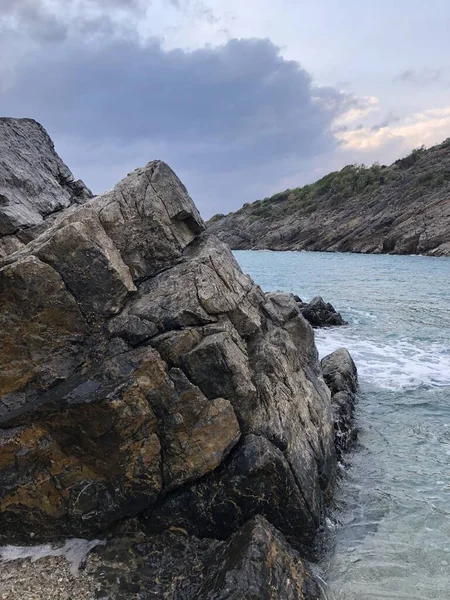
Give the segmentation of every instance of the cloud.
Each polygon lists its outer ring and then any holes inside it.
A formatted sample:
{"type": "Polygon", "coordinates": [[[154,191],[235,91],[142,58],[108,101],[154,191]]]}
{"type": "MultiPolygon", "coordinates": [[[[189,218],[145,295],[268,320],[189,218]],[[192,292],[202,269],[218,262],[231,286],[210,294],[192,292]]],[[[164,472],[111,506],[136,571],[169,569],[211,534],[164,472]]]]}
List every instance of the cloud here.
{"type": "Polygon", "coordinates": [[[408,69],[400,73],[393,78],[395,83],[411,84],[417,86],[426,86],[433,84],[442,83],[443,73],[442,69],[426,68],[418,70],[408,69]]]}
{"type": "Polygon", "coordinates": [[[410,115],[402,119],[397,118],[389,122],[384,127],[366,127],[349,131],[338,132],[338,136],[345,144],[346,151],[360,151],[362,159],[364,152],[375,160],[385,160],[385,155],[389,155],[389,161],[399,157],[405,152],[422,145],[431,146],[450,136],[450,106],[432,109],[410,115]]]}
{"type": "Polygon", "coordinates": [[[145,14],[148,3],[144,0],[111,0],[107,3],[102,0],[64,0],[63,6],[59,0],[0,0],[0,35],[7,35],[13,33],[24,40],[28,38],[40,43],[59,43],[63,41],[71,34],[94,35],[98,36],[103,34],[110,35],[114,32],[124,33],[129,31],[127,19],[131,18],[136,21],[145,14]]]}
{"type": "Polygon", "coordinates": [[[201,0],[169,0],[169,4],[185,14],[189,16],[193,16],[203,20],[210,24],[210,25],[218,23],[219,20],[215,17],[213,12],[211,8],[207,6],[207,4],[201,0]]]}
{"type": "MultiPolygon", "coordinates": [[[[371,126],[370,130],[374,132],[376,132],[382,129],[384,129],[388,127],[392,124],[400,121],[400,117],[396,116],[391,111],[382,121],[371,126]]],[[[364,127],[360,125],[359,129],[364,129],[364,127]]]]}
{"type": "Polygon", "coordinates": [[[77,174],[98,192],[110,187],[118,177],[118,166],[135,167],[155,158],[163,158],[184,174],[187,183],[206,214],[230,210],[255,197],[247,194],[264,194],[268,184],[286,176],[290,170],[300,171],[302,162],[333,148],[337,142],[331,130],[335,118],[356,104],[355,99],[331,87],[315,87],[309,74],[293,61],[286,60],[269,40],[232,40],[222,46],[188,52],[181,50],[165,51],[157,39],[143,45],[127,39],[115,39],[87,44],[74,39],[60,44],[57,52],[50,46],[44,44],[17,67],[14,79],[0,97],[0,113],[32,117],[43,123],[57,143],[66,147],[64,157],[77,174]],[[84,172],[92,173],[94,180],[86,176],[84,172]]]}
{"type": "Polygon", "coordinates": [[[378,98],[373,96],[367,96],[358,99],[354,96],[352,105],[348,107],[348,110],[344,111],[336,118],[335,122],[336,132],[340,129],[346,129],[365,118],[377,113],[379,109],[380,102],[378,98]]]}

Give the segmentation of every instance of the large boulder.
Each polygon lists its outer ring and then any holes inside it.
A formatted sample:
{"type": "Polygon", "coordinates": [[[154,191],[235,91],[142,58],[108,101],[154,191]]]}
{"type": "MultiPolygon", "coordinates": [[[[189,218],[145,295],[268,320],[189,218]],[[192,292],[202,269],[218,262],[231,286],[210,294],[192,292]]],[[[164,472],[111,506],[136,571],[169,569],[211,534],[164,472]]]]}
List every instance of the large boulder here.
{"type": "Polygon", "coordinates": [[[293,551],[271,526],[245,524],[261,514],[305,556],[312,555],[312,543],[334,480],[336,460],[331,394],[322,376],[313,334],[292,294],[265,295],[241,270],[228,247],[204,231],[204,223],[182,183],[164,162],[154,161],[130,174],[111,191],[78,204],[63,198],[61,208],[38,234],[0,259],[0,540],[49,540],[65,536],[98,535],[126,519],[139,515],[139,528],[147,535],[158,535],[172,526],[183,530],[185,534],[225,541],[243,527],[230,546],[243,555],[235,564],[234,550],[223,558],[223,581],[234,581],[236,588],[256,555],[271,557],[263,573],[256,574],[252,591],[227,596],[213,590],[211,581],[202,582],[203,598],[254,598],[273,576],[288,590],[285,597],[303,599],[303,585],[293,566],[293,551]]]}
{"type": "Polygon", "coordinates": [[[305,303],[298,299],[297,301],[302,314],[307,321],[315,328],[346,325],[348,324],[343,318],[341,314],[329,303],[324,301],[320,295],[312,299],[309,303],[305,303]]]}
{"type": "Polygon", "coordinates": [[[283,536],[262,517],[258,516],[248,522],[226,541],[189,536],[181,529],[173,528],[146,540],[134,535],[127,537],[117,537],[105,546],[97,547],[93,556],[89,557],[83,572],[97,581],[96,599],[128,600],[132,598],[163,598],[167,600],[281,600],[317,600],[321,597],[320,590],[298,553],[291,548],[283,536]]]}
{"type": "MultiPolygon", "coordinates": [[[[199,234],[205,226],[182,184],[166,164],[156,161],[130,174],[110,192],[62,212],[45,232],[0,262],[2,343],[0,381],[2,434],[0,516],[2,536],[22,538],[96,533],[119,519],[145,511],[161,524],[174,495],[197,489],[206,474],[227,482],[223,495],[233,497],[232,477],[244,481],[249,495],[256,488],[266,495],[266,512],[288,535],[291,521],[298,519],[298,544],[311,540],[322,515],[325,495],[333,481],[335,456],[329,391],[321,378],[312,332],[291,295],[267,296],[241,271],[229,249],[213,237],[199,234]],[[245,457],[256,442],[269,450],[262,467],[245,457]],[[288,490],[292,499],[286,507],[277,502],[281,490],[288,490]],[[243,433],[247,441],[223,463],[243,433]],[[262,475],[251,475],[257,467],[262,475]]],[[[238,516],[228,518],[227,525],[204,526],[212,535],[227,536],[261,509],[261,502],[242,503],[238,516]]],[[[192,517],[202,508],[191,504],[191,514],[183,513],[183,524],[196,533],[201,526],[192,517]]]]}

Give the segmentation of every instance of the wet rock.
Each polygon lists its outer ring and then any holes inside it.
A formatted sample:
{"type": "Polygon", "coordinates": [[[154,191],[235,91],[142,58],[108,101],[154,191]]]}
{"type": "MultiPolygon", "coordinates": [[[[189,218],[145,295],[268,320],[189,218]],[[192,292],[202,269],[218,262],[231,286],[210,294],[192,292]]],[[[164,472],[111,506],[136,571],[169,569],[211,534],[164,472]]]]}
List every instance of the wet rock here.
{"type": "Polygon", "coordinates": [[[98,547],[88,560],[84,572],[96,581],[98,596],[115,600],[128,600],[132,598],[163,598],[167,600],[284,600],[317,600],[321,597],[318,585],[308,572],[298,553],[291,548],[283,536],[262,517],[258,516],[247,523],[226,542],[186,535],[184,531],[175,527],[150,539],[141,536],[115,539],[103,547],[98,547]]]}
{"type": "Polygon", "coordinates": [[[308,303],[298,303],[302,314],[307,321],[314,327],[324,327],[346,325],[348,324],[330,303],[326,303],[320,296],[317,296],[308,303]]]}
{"type": "Polygon", "coordinates": [[[357,435],[357,431],[354,425],[354,417],[356,397],[358,387],[357,374],[357,368],[350,354],[345,348],[342,348],[323,358],[321,362],[324,379],[331,391],[334,416],[335,442],[339,457],[351,447],[357,435]]]}
{"type": "Polygon", "coordinates": [[[259,600],[263,598],[269,600],[319,600],[321,596],[320,590],[316,582],[307,571],[300,557],[289,545],[281,534],[262,517],[256,517],[233,536],[225,547],[218,549],[216,559],[208,566],[205,578],[200,588],[197,596],[199,600],[259,600]]]}

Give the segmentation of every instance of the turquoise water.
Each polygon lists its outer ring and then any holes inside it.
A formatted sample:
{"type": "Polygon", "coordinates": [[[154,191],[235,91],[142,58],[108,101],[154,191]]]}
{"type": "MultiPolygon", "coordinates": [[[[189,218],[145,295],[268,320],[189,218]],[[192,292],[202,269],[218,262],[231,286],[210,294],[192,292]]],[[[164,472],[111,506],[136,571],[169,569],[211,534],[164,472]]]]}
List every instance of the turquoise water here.
{"type": "Polygon", "coordinates": [[[349,348],[358,366],[361,391],[357,420],[360,432],[358,446],[347,458],[342,480],[336,495],[336,507],[328,521],[330,549],[320,568],[327,600],[450,600],[450,259],[415,256],[394,256],[295,252],[237,251],[235,255],[241,266],[266,291],[282,290],[296,293],[305,301],[319,294],[332,303],[350,323],[348,327],[316,331],[316,342],[322,356],[341,346],[349,348]]]}

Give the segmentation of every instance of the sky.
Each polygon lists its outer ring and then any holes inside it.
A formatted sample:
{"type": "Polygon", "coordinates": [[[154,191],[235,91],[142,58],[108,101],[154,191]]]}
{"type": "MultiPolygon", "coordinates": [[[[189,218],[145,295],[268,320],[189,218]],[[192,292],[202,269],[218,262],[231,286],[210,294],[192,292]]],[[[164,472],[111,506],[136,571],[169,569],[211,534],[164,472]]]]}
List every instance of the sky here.
{"type": "Polygon", "coordinates": [[[450,3],[446,0],[379,0],[375,3],[356,0],[127,0],[0,0],[0,116],[35,118],[47,129],[65,163],[97,194],[109,189],[129,172],[153,159],[165,160],[182,179],[205,219],[288,188],[306,184],[350,163],[390,163],[423,144],[430,146],[450,137],[450,3]]]}

